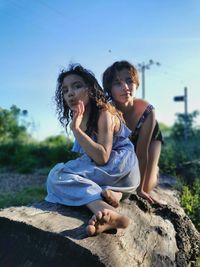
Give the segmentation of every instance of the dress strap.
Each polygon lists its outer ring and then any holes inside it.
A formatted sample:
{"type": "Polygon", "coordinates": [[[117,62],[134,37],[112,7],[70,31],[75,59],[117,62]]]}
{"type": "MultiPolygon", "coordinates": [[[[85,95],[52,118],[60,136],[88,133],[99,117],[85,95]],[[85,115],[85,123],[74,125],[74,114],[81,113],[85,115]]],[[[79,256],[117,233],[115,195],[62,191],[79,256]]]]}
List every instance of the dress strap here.
{"type": "Polygon", "coordinates": [[[138,129],[140,129],[142,125],[148,116],[154,108],[150,103],[146,108],[139,120],[136,126],[135,130],[138,129]]]}
{"type": "Polygon", "coordinates": [[[132,133],[130,138],[133,143],[136,144],[138,138],[139,132],[140,129],[148,116],[154,108],[151,104],[149,104],[144,111],[142,115],[138,121],[137,125],[136,125],[135,129],[132,133]]]}

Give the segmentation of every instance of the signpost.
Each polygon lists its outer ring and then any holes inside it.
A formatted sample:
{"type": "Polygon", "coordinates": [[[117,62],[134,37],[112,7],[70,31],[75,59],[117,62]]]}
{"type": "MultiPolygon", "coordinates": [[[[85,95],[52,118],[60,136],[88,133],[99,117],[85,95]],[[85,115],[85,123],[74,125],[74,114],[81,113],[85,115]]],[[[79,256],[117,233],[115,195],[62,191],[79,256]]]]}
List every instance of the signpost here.
{"type": "Polygon", "coordinates": [[[175,96],[174,99],[174,101],[184,101],[184,96],[175,96]]]}
{"type": "Polygon", "coordinates": [[[185,87],[184,90],[184,95],[182,96],[175,96],[174,99],[175,102],[184,101],[184,110],[185,114],[184,119],[185,123],[184,132],[184,138],[186,142],[188,136],[187,135],[187,129],[188,113],[188,106],[187,91],[187,87],[185,87]]]}

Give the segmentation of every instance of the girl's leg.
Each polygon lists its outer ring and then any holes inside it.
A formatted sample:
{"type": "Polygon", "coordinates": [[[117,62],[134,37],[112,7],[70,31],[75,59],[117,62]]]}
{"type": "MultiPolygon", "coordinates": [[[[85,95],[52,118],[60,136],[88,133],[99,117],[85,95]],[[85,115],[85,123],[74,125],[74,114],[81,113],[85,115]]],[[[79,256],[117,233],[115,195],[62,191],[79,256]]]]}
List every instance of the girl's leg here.
{"type": "Polygon", "coordinates": [[[116,208],[119,206],[119,203],[122,197],[122,193],[121,192],[113,191],[109,189],[107,189],[103,191],[102,194],[103,197],[106,202],[110,205],[116,208]]]}
{"type": "Polygon", "coordinates": [[[161,142],[155,140],[151,142],[149,148],[149,152],[148,159],[149,157],[147,168],[146,177],[144,185],[144,190],[146,193],[150,193],[157,184],[158,180],[158,172],[159,170],[158,165],[161,149],[161,142]]]}
{"type": "Polygon", "coordinates": [[[120,228],[124,229],[128,227],[129,223],[129,218],[125,215],[120,214],[117,212],[115,210],[112,206],[102,200],[95,200],[97,201],[90,202],[87,206],[94,214],[91,219],[90,219],[87,227],[86,230],[89,236],[92,236],[103,232],[110,229],[116,229],[120,228]]]}

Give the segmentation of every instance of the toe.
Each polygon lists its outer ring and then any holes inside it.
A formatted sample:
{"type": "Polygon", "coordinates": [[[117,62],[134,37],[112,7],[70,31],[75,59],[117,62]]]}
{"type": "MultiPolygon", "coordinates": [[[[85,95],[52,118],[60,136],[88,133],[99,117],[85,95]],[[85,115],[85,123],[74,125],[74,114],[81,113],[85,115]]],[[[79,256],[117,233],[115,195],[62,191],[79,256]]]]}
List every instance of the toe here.
{"type": "Polygon", "coordinates": [[[86,231],[89,236],[92,236],[96,234],[96,230],[95,226],[91,225],[89,225],[86,227],[86,231]]]}
{"type": "Polygon", "coordinates": [[[96,221],[97,221],[101,220],[103,216],[103,212],[102,211],[98,211],[96,215],[96,221]]]}

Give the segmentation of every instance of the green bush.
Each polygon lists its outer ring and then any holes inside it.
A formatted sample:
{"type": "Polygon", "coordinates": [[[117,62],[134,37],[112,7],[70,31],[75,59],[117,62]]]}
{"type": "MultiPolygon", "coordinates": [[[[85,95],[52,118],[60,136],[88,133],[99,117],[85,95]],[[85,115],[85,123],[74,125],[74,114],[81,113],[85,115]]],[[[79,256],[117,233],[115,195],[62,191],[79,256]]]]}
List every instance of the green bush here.
{"type": "Polygon", "coordinates": [[[160,171],[166,174],[171,175],[176,175],[176,164],[175,159],[174,146],[172,142],[171,143],[169,139],[167,140],[169,141],[165,141],[165,145],[162,146],[162,147],[159,164],[160,171]]]}
{"type": "Polygon", "coordinates": [[[171,129],[170,133],[165,140],[165,144],[162,148],[160,160],[159,164],[160,170],[163,173],[176,176],[179,182],[179,189],[181,192],[181,204],[185,210],[186,214],[190,217],[198,230],[200,230],[200,129],[194,125],[194,120],[199,113],[195,111],[189,114],[187,118],[182,114],[177,115],[177,120],[171,129]],[[185,136],[185,120],[187,120],[187,136],[185,136]]]}
{"type": "MultiPolygon", "coordinates": [[[[195,161],[200,158],[200,135],[197,140],[195,139],[192,140],[187,143],[185,141],[181,140],[173,140],[172,138],[168,138],[162,148],[159,165],[162,171],[168,174],[173,175],[177,175],[182,174],[181,171],[182,167],[185,163],[195,161]]],[[[199,172],[199,170],[194,167],[196,172],[192,174],[192,176],[198,176],[199,172]]],[[[191,178],[191,174],[188,173],[188,175],[191,178]]]]}
{"type": "Polygon", "coordinates": [[[191,219],[195,225],[198,230],[200,231],[200,179],[195,181],[194,185],[195,186],[190,189],[187,185],[183,186],[181,194],[181,204],[183,207],[186,213],[191,219]]]}
{"type": "Polygon", "coordinates": [[[20,143],[22,142],[11,142],[4,144],[0,144],[0,165],[16,171],[20,173],[30,173],[37,169],[44,168],[50,168],[54,165],[59,162],[66,162],[77,157],[77,154],[71,151],[72,145],[72,141],[67,139],[63,136],[55,136],[57,137],[52,137],[42,142],[20,143]]]}

